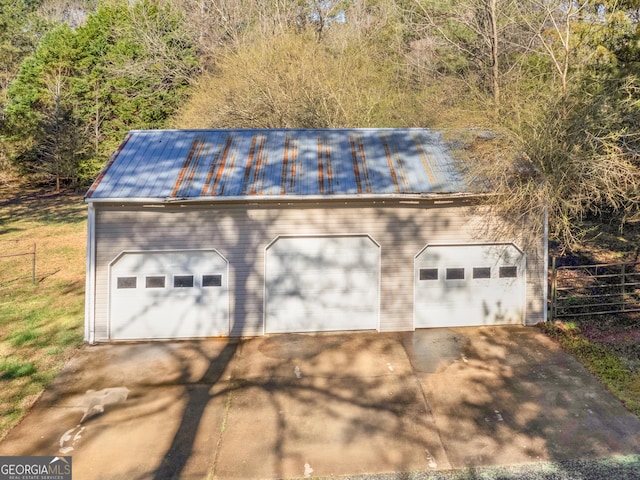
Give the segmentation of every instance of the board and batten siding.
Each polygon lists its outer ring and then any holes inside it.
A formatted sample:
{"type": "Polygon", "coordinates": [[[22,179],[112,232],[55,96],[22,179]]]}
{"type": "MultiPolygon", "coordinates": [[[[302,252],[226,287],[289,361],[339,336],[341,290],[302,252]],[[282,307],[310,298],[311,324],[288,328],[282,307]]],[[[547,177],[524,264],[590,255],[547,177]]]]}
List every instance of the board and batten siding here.
{"type": "MultiPolygon", "coordinates": [[[[413,331],[414,258],[427,244],[447,244],[511,242],[512,238],[488,238],[479,225],[478,208],[458,204],[436,205],[428,201],[417,201],[409,204],[394,200],[377,200],[373,201],[282,202],[198,204],[143,206],[124,206],[97,204],[95,210],[96,271],[95,286],[95,341],[109,340],[108,315],[108,283],[109,265],[122,251],[216,249],[229,263],[230,336],[254,336],[263,334],[265,249],[277,236],[368,235],[381,247],[381,259],[379,325],[380,331],[413,331]]],[[[526,251],[526,324],[536,324],[544,319],[544,269],[543,252],[544,238],[540,239],[534,251],[526,251]]]]}

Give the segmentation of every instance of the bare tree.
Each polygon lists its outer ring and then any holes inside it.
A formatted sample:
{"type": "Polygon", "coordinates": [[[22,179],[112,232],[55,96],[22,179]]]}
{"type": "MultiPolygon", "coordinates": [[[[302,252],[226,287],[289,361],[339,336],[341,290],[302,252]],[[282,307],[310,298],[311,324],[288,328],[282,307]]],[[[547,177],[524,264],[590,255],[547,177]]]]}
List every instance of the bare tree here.
{"type": "Polygon", "coordinates": [[[524,5],[519,3],[519,16],[529,32],[528,37],[535,37],[535,42],[528,42],[528,46],[547,56],[560,80],[563,109],[563,116],[567,116],[568,85],[572,62],[577,62],[576,50],[579,50],[581,41],[579,36],[574,31],[579,19],[582,29],[594,26],[592,22],[586,22],[583,15],[588,6],[588,2],[564,2],[557,0],[534,0],[526,3],[527,10],[523,9],[524,5]]]}
{"type": "Polygon", "coordinates": [[[513,38],[518,32],[516,18],[513,14],[516,2],[512,0],[464,0],[443,6],[438,4],[428,4],[419,0],[414,0],[412,16],[416,30],[424,37],[435,36],[448,47],[458,53],[477,70],[481,83],[485,77],[489,79],[487,89],[491,93],[496,110],[500,107],[502,75],[512,66],[505,60],[513,57],[514,53],[521,51],[520,43],[513,38]]]}
{"type": "Polygon", "coordinates": [[[205,65],[214,63],[217,56],[226,48],[238,48],[246,35],[250,32],[255,22],[260,2],[249,0],[175,0],[175,4],[185,14],[187,22],[193,33],[205,65]]]}
{"type": "Polygon", "coordinates": [[[46,177],[54,179],[56,191],[60,191],[62,180],[77,181],[78,176],[77,169],[78,161],[77,157],[82,142],[79,138],[73,115],[73,108],[70,102],[70,81],[68,68],[64,65],[58,65],[51,68],[43,78],[43,84],[49,98],[47,102],[48,106],[43,112],[44,116],[42,138],[39,148],[40,161],[35,164],[38,172],[46,177]]]}
{"type": "MultiPolygon", "coordinates": [[[[394,121],[406,121],[405,112],[410,109],[402,107],[400,89],[392,73],[376,62],[377,59],[355,42],[338,51],[336,46],[330,50],[318,42],[313,31],[304,35],[293,33],[277,36],[257,44],[247,45],[236,53],[220,60],[215,74],[201,76],[199,86],[175,123],[180,128],[226,127],[231,128],[333,128],[337,127],[393,125],[394,121]]],[[[409,102],[411,110],[416,106],[409,102]]]]}
{"type": "Polygon", "coordinates": [[[193,41],[192,34],[186,24],[181,21],[181,12],[168,3],[164,7],[157,8],[152,2],[138,2],[128,6],[129,22],[123,25],[114,25],[113,29],[118,37],[127,38],[134,43],[141,46],[143,54],[130,59],[128,63],[120,65],[113,65],[113,70],[110,74],[122,75],[131,78],[160,78],[164,80],[158,83],[158,88],[165,88],[169,89],[178,84],[188,84],[193,80],[197,63],[194,52],[190,59],[188,55],[188,47],[193,41]]]}
{"type": "Polygon", "coordinates": [[[76,28],[84,24],[89,14],[95,10],[96,4],[95,0],[45,0],[40,6],[38,10],[38,14],[48,21],[57,24],[62,23],[66,23],[72,28],[76,28]]]}

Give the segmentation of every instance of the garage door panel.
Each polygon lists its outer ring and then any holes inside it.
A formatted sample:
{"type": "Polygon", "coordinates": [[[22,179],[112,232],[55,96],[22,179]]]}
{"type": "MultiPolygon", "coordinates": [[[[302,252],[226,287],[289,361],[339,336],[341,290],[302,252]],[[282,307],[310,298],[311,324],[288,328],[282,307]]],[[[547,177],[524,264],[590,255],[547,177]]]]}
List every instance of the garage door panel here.
{"type": "Polygon", "coordinates": [[[163,300],[149,304],[138,309],[129,308],[125,311],[119,312],[112,316],[111,335],[113,339],[182,338],[189,338],[209,335],[210,330],[209,323],[211,319],[207,316],[202,314],[201,310],[163,300]],[[167,322],[168,317],[171,321],[167,322]]]}
{"type": "Polygon", "coordinates": [[[524,285],[524,257],[521,251],[511,244],[497,245],[459,245],[429,246],[416,257],[415,266],[415,286],[414,315],[416,328],[427,327],[513,324],[522,323],[523,313],[524,285]],[[447,269],[453,269],[459,277],[463,271],[464,278],[452,280],[447,278],[447,269]],[[421,273],[421,269],[429,271],[421,273]]]}
{"type": "Polygon", "coordinates": [[[265,330],[269,333],[377,329],[379,262],[379,247],[366,236],[346,236],[342,237],[281,237],[268,248],[266,254],[266,323],[265,330]]]}

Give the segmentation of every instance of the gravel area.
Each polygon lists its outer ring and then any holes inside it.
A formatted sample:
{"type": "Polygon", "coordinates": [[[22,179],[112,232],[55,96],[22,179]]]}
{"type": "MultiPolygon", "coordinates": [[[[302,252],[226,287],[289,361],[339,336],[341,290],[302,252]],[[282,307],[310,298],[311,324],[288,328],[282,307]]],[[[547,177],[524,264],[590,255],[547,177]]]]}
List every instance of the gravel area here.
{"type": "Polygon", "coordinates": [[[634,480],[640,479],[640,455],[631,455],[606,459],[590,460],[577,460],[558,462],[545,462],[517,465],[480,467],[446,471],[428,472],[407,472],[388,474],[341,477],[327,477],[332,479],[349,480],[500,480],[634,480]]]}

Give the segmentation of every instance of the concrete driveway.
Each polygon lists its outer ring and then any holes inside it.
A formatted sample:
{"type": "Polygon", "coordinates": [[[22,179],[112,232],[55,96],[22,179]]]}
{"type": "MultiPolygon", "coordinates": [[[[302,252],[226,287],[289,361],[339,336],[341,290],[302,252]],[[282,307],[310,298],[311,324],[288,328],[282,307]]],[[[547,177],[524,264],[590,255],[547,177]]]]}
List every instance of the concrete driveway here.
{"type": "Polygon", "coordinates": [[[231,341],[216,339],[197,342],[147,343],[86,346],[78,352],[24,420],[0,444],[0,455],[72,455],[74,479],[266,478],[356,475],[392,472],[428,472],[475,466],[519,464],[542,461],[567,461],[640,454],[640,420],[624,409],[581,365],[535,328],[515,327],[426,329],[410,333],[289,334],[231,341]]]}

